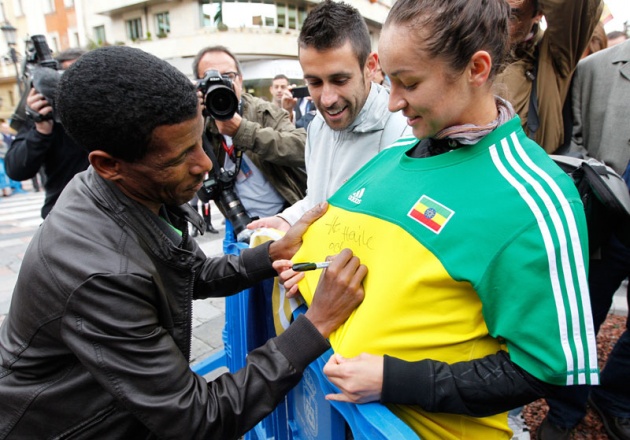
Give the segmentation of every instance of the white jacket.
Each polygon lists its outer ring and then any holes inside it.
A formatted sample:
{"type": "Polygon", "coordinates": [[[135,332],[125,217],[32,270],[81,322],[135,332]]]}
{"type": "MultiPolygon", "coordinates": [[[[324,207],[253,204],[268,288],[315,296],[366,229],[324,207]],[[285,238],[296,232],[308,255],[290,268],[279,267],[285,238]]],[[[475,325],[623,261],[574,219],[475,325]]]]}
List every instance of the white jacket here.
{"type": "Polygon", "coordinates": [[[305,150],[305,158],[307,177],[307,194],[304,198],[277,215],[292,225],[307,211],[318,203],[326,200],[348,179],[379,152],[388,147],[401,137],[411,135],[411,128],[406,124],[406,119],[400,112],[392,113],[388,110],[389,92],[382,86],[372,83],[371,89],[365,104],[353,123],[344,130],[334,131],[326,124],[324,119],[319,113],[309,125],[305,150]]]}

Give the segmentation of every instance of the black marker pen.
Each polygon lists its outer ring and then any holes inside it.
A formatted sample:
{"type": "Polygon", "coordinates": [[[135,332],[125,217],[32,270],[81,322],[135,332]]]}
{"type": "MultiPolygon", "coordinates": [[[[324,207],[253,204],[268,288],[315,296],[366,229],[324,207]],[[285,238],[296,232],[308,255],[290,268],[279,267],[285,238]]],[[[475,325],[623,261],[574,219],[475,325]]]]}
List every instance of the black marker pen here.
{"type": "Polygon", "coordinates": [[[330,261],[325,261],[327,262],[309,263],[299,263],[293,264],[292,269],[292,270],[300,272],[313,270],[326,268],[330,265],[330,261]]]}

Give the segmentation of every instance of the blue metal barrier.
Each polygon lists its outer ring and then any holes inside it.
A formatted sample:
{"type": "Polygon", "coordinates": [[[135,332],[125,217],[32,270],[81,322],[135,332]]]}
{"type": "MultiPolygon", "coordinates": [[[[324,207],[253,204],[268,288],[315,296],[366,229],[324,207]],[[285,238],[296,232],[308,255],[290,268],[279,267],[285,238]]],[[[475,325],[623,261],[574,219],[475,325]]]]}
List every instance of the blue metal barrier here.
{"type": "Polygon", "coordinates": [[[225,350],[223,349],[191,366],[192,371],[202,376],[203,376],[219,368],[226,366],[226,361],[225,350]]]}

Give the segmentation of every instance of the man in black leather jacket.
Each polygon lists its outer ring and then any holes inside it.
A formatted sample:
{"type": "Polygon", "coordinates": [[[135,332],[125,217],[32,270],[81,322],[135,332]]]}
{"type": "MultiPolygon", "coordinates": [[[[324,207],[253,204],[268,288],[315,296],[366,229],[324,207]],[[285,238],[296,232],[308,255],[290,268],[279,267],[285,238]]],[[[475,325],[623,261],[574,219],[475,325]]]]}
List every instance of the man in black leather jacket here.
{"type": "Polygon", "coordinates": [[[245,368],[209,383],[189,369],[192,299],[230,295],[288,267],[307,226],[324,212],[325,205],[312,210],[280,240],[241,253],[208,260],[188,233],[187,221],[202,229],[202,219],[186,202],[195,194],[212,165],[202,148],[203,119],[194,86],[184,75],[165,62],[138,49],[116,46],[97,49],[85,55],[62,76],[57,108],[68,134],[90,150],[90,168],[74,177],[34,237],[25,255],[8,314],[0,330],[0,438],[142,439],[147,438],[197,439],[236,439],[267,415],[299,380],[305,367],[329,347],[325,338],[348,317],[364,296],[361,283],[367,269],[348,250],[342,251],[322,274],[323,287],[316,292],[314,304],[281,335],[249,354],[245,368]]]}

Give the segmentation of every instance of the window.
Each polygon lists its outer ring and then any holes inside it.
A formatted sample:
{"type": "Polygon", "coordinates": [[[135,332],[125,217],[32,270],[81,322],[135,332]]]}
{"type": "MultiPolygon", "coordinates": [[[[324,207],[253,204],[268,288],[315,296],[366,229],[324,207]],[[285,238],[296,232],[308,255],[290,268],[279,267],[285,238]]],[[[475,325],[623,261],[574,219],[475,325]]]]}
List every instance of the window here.
{"type": "Polygon", "coordinates": [[[289,5],[288,10],[288,27],[291,29],[297,29],[297,13],[296,6],[294,5],[289,5]]]}
{"type": "Polygon", "coordinates": [[[56,36],[52,36],[50,39],[51,43],[50,48],[53,53],[57,53],[60,51],[60,47],[58,39],[56,36]]]}
{"type": "Polygon", "coordinates": [[[127,20],[126,22],[127,38],[133,41],[137,40],[141,38],[143,34],[142,29],[142,23],[140,18],[135,18],[137,19],[127,20]]]}
{"type": "Polygon", "coordinates": [[[105,27],[106,26],[102,25],[101,26],[97,26],[93,28],[94,41],[99,45],[99,46],[104,44],[107,40],[106,39],[105,27]]]}
{"type": "Polygon", "coordinates": [[[299,29],[301,29],[304,22],[308,14],[304,7],[300,7],[299,6],[298,11],[299,29]]]}
{"type": "Polygon", "coordinates": [[[22,4],[22,0],[13,0],[13,7],[14,13],[16,17],[20,17],[24,15],[22,4]]]}
{"type": "Polygon", "coordinates": [[[259,4],[254,6],[251,8],[252,18],[252,25],[254,26],[275,28],[275,24],[276,14],[275,6],[259,4]]]}
{"type": "Polygon", "coordinates": [[[278,3],[277,6],[277,27],[282,28],[286,27],[286,4],[282,3],[278,3]]]}
{"type": "Polygon", "coordinates": [[[220,22],[222,22],[222,11],[221,4],[216,2],[212,2],[209,0],[200,0],[201,12],[201,23],[202,27],[209,27],[216,26],[220,22]]]}
{"type": "Polygon", "coordinates": [[[155,14],[156,20],[156,28],[158,36],[166,36],[166,34],[170,33],[170,28],[169,11],[165,12],[155,14]]]}
{"type": "Polygon", "coordinates": [[[203,27],[212,27],[222,23],[231,28],[249,28],[256,27],[272,29],[282,28],[300,29],[303,22],[306,17],[306,10],[303,6],[298,7],[294,4],[288,4],[286,0],[202,0],[198,0],[200,7],[200,19],[203,27]]]}
{"type": "Polygon", "coordinates": [[[47,14],[55,12],[55,4],[54,0],[45,0],[44,3],[44,14],[47,14]]]}

